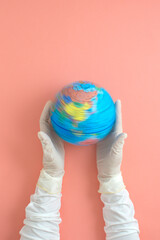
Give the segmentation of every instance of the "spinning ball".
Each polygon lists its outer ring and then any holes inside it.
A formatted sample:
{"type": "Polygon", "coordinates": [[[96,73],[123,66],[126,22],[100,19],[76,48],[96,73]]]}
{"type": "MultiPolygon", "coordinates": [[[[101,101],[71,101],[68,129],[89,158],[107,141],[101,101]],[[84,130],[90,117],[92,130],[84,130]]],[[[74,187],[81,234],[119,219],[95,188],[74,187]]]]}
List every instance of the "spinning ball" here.
{"type": "Polygon", "coordinates": [[[72,144],[77,145],[85,146],[86,145],[94,144],[101,140],[108,135],[112,128],[115,122],[116,114],[115,109],[115,105],[110,95],[104,88],[100,87],[95,84],[91,82],[85,81],[78,81],[70,84],[64,87],[61,91],[57,93],[50,119],[53,127],[56,133],[64,140],[72,144]]]}

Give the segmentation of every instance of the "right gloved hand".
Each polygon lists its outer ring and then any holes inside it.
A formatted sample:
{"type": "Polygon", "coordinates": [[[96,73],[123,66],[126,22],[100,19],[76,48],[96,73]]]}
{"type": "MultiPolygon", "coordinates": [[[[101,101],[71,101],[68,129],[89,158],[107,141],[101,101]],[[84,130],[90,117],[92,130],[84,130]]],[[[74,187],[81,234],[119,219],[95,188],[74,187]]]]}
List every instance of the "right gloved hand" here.
{"type": "Polygon", "coordinates": [[[98,179],[100,183],[99,191],[97,192],[104,193],[113,193],[121,191],[125,186],[123,182],[123,181],[121,173],[121,167],[122,157],[123,151],[124,139],[127,138],[127,134],[123,133],[122,124],[121,105],[121,101],[117,100],[115,104],[116,110],[116,120],[114,125],[110,133],[102,140],[97,143],[96,153],[97,157],[98,179]]]}

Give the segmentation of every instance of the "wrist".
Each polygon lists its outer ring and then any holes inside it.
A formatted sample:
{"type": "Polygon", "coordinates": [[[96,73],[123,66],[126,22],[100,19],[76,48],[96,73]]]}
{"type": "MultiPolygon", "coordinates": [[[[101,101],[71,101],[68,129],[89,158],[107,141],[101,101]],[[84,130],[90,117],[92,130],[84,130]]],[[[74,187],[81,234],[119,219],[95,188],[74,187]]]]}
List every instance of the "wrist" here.
{"type": "Polygon", "coordinates": [[[50,167],[45,168],[47,167],[45,167],[43,168],[46,173],[52,177],[63,177],[65,172],[63,168],[63,170],[56,170],[58,169],[55,170],[50,167]]]}
{"type": "Polygon", "coordinates": [[[110,194],[119,192],[126,187],[124,184],[122,174],[120,171],[119,173],[111,177],[104,178],[102,181],[102,178],[98,177],[99,183],[100,183],[98,191],[100,193],[108,193],[110,194]]]}
{"type": "Polygon", "coordinates": [[[62,183],[64,172],[63,175],[56,176],[52,176],[47,173],[44,168],[42,168],[37,184],[37,186],[50,194],[53,194],[60,193],[62,189],[62,183]]]}

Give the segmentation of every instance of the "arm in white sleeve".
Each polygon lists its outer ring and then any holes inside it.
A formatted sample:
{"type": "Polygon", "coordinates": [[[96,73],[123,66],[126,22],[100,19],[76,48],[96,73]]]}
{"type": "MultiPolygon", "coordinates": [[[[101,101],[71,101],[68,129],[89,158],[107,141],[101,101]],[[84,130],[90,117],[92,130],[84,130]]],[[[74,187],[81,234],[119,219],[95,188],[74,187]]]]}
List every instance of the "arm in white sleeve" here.
{"type": "Polygon", "coordinates": [[[126,189],[124,189],[117,193],[110,193],[112,194],[106,193],[102,193],[100,197],[101,199],[104,204],[103,211],[103,216],[105,223],[104,231],[105,231],[107,240],[139,240],[139,232],[140,234],[138,222],[134,217],[135,212],[133,204],[126,189]]]}
{"type": "Polygon", "coordinates": [[[20,240],[58,240],[60,239],[59,228],[59,224],[61,223],[60,212],[59,212],[61,205],[61,196],[62,196],[61,192],[57,193],[53,193],[57,187],[61,186],[60,185],[58,180],[48,175],[42,170],[37,184],[35,192],[30,198],[30,202],[26,208],[25,210],[26,216],[25,215],[24,225],[20,231],[21,232],[19,232],[21,236],[20,240]]]}

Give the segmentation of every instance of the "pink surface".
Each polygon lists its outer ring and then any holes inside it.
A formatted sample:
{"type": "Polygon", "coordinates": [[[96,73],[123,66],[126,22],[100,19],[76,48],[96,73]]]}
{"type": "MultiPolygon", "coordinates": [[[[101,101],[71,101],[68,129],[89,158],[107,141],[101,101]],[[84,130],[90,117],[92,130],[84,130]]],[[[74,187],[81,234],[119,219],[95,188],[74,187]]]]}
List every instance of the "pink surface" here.
{"type": "MultiPolygon", "coordinates": [[[[0,98],[1,106],[1,136],[0,140],[1,152],[1,164],[0,173],[1,179],[0,240],[20,239],[19,233],[25,216],[25,208],[30,200],[30,195],[34,193],[35,188],[42,165],[42,149],[37,134],[39,130],[39,118],[46,101],[53,98],[56,93],[63,85],[76,80],[90,80],[98,83],[109,91],[115,102],[118,98],[122,100],[123,127],[128,136],[125,142],[122,169],[124,180],[134,205],[141,232],[139,237],[146,240],[160,240],[159,221],[160,209],[159,176],[160,162],[159,131],[160,113],[159,109],[160,101],[159,91],[160,87],[160,13],[160,2],[151,0],[145,1],[75,1],[71,0],[65,1],[19,1],[2,1],[0,5],[0,23],[1,27],[0,50],[0,68],[1,90],[0,98]]],[[[102,205],[98,191],[98,187],[95,151],[95,146],[81,147],[66,144],[65,174],[63,184],[61,215],[62,221],[60,227],[61,239],[68,240],[72,239],[81,240],[105,240],[104,228],[104,223],[102,213],[102,205]]]]}

